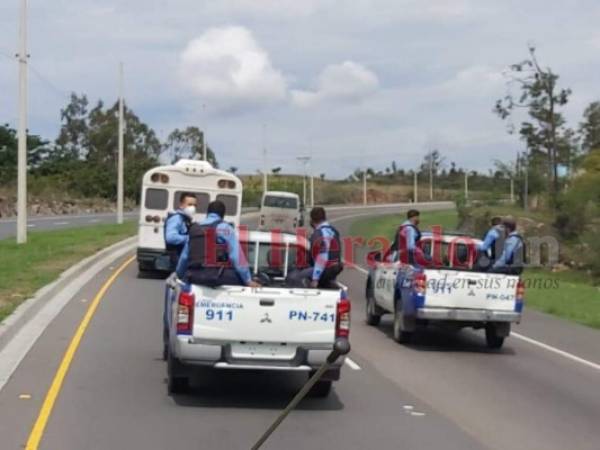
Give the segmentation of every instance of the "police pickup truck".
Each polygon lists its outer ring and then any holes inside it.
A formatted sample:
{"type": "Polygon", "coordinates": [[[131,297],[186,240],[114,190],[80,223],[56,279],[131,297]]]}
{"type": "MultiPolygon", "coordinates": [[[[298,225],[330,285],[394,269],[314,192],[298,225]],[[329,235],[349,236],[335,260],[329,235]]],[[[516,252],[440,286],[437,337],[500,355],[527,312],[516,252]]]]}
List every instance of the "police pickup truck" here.
{"type": "MultiPolygon", "coordinates": [[[[305,372],[310,376],[324,363],[338,337],[348,337],[350,322],[350,304],[345,287],[336,283],[329,289],[315,289],[291,286],[286,279],[288,274],[302,264],[309,246],[305,239],[289,234],[275,234],[251,230],[240,245],[247,250],[247,257],[254,277],[264,287],[223,286],[215,288],[184,283],[173,275],[167,280],[168,302],[165,338],[169,393],[184,392],[193,373],[201,369],[222,370],[245,370],[305,372]]],[[[338,380],[344,360],[341,356],[314,386],[310,395],[323,398],[329,394],[333,381],[338,380]]]]}
{"type": "Polygon", "coordinates": [[[425,254],[432,256],[432,269],[402,261],[397,250],[384,255],[379,252],[369,253],[370,268],[366,286],[366,323],[376,327],[380,322],[381,316],[388,313],[393,314],[393,338],[402,344],[409,342],[418,328],[432,323],[456,330],[465,327],[484,329],[488,347],[496,349],[502,347],[505,337],[510,335],[511,323],[520,322],[524,298],[524,285],[519,276],[481,272],[475,266],[476,246],[480,241],[469,237],[447,235],[439,236],[435,244],[432,235],[424,235],[419,244],[425,254]]]}

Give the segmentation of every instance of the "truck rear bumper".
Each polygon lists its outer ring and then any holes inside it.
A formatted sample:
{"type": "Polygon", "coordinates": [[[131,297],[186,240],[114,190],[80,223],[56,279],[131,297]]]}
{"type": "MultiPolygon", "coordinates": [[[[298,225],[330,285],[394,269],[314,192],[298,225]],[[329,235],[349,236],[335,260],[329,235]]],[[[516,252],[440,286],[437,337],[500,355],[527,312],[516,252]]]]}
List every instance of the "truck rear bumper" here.
{"type": "MultiPolygon", "coordinates": [[[[240,359],[232,358],[228,344],[216,344],[199,342],[190,337],[178,336],[175,341],[174,356],[184,364],[206,366],[217,369],[262,370],[306,372],[314,371],[324,363],[331,350],[319,348],[308,348],[298,345],[295,356],[292,360],[284,359],[240,359]]],[[[331,371],[339,371],[345,360],[342,356],[331,367],[331,371]]]]}
{"type": "Polygon", "coordinates": [[[481,322],[519,322],[521,318],[521,313],[512,311],[501,311],[474,309],[435,308],[429,308],[425,307],[417,309],[417,318],[431,320],[456,321],[481,322]]]}

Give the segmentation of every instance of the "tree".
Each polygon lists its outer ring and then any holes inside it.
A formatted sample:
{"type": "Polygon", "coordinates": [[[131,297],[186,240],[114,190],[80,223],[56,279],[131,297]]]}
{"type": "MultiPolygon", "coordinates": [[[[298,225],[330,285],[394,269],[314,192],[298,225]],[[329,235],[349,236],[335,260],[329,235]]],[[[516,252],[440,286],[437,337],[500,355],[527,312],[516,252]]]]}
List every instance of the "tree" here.
{"type": "Polygon", "coordinates": [[[393,174],[396,174],[397,170],[397,165],[395,161],[392,161],[391,165],[391,169],[393,174]]]}
{"type": "Polygon", "coordinates": [[[426,154],[420,167],[420,172],[429,174],[430,168],[434,176],[438,174],[438,171],[442,169],[445,165],[445,158],[441,156],[440,151],[436,149],[431,151],[426,154]]]}
{"type": "MultiPolygon", "coordinates": [[[[204,133],[198,127],[190,126],[182,130],[176,129],[171,132],[163,146],[163,153],[165,153],[173,164],[181,158],[202,160],[203,156],[203,149],[204,133]]],[[[215,155],[210,146],[207,146],[207,160],[215,167],[219,167],[215,155]]]]}
{"type": "MultiPolygon", "coordinates": [[[[569,164],[573,156],[574,144],[574,133],[565,126],[565,120],[559,109],[567,104],[571,89],[560,89],[557,85],[559,77],[549,68],[542,68],[537,60],[535,47],[529,46],[529,58],[510,66],[508,75],[510,84],[518,84],[521,93],[517,99],[510,92],[502,99],[497,100],[494,110],[499,117],[504,120],[510,117],[516,109],[522,108],[526,110],[530,120],[521,122],[519,132],[521,137],[526,143],[533,158],[540,154],[545,156],[547,165],[547,172],[552,203],[556,205],[559,189],[559,166],[569,164]]],[[[509,126],[509,134],[515,131],[509,126]]]]}
{"type": "Polygon", "coordinates": [[[233,173],[231,174],[236,174],[238,170],[239,169],[235,166],[231,166],[229,169],[229,172],[233,173]]]}
{"type": "Polygon", "coordinates": [[[324,181],[325,179],[326,174],[325,173],[321,173],[319,177],[320,177],[321,181],[324,181]]]}
{"type": "Polygon", "coordinates": [[[582,138],[582,148],[587,154],[592,150],[596,150],[600,149],[600,101],[594,101],[585,110],[583,115],[585,120],[580,125],[580,131],[582,138]]]}
{"type": "MultiPolygon", "coordinates": [[[[12,182],[16,180],[17,174],[18,150],[17,131],[6,124],[0,127],[0,178],[5,182],[12,182]]],[[[48,141],[42,139],[40,136],[27,134],[27,163],[30,169],[36,169],[47,159],[50,151],[50,147],[48,141]]]]}
{"type": "Polygon", "coordinates": [[[56,160],[74,160],[86,158],[89,145],[88,140],[89,134],[88,111],[89,102],[85,95],[78,96],[76,93],[71,93],[70,102],[64,109],[61,109],[61,121],[62,123],[59,135],[56,140],[52,158],[56,160]]]}
{"type": "Polygon", "coordinates": [[[276,167],[271,170],[273,174],[279,174],[281,172],[282,168],[283,167],[276,167]]]}

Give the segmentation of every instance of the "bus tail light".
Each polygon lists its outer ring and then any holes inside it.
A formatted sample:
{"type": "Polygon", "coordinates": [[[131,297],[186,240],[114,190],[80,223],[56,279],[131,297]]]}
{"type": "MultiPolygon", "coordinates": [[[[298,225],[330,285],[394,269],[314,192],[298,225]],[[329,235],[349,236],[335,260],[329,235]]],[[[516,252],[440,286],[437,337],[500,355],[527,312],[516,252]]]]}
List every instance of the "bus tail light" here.
{"type": "Polygon", "coordinates": [[[177,320],[177,334],[192,334],[194,316],[195,298],[193,293],[181,291],[178,299],[177,320]]]}
{"type": "Polygon", "coordinates": [[[264,226],[265,224],[265,217],[266,216],[262,215],[260,217],[260,226],[264,226]]]}
{"type": "Polygon", "coordinates": [[[351,305],[350,301],[343,296],[337,304],[336,325],[336,337],[344,337],[348,338],[350,332],[351,310],[351,305]]]}

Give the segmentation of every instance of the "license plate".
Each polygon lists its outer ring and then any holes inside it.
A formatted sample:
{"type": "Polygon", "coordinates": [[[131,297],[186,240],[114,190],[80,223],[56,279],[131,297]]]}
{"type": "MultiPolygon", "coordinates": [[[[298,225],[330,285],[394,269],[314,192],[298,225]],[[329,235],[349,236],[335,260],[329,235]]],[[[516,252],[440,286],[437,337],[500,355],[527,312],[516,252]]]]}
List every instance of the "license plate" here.
{"type": "Polygon", "coordinates": [[[241,344],[233,344],[231,347],[231,354],[233,358],[246,359],[273,359],[288,360],[293,359],[296,353],[296,348],[293,346],[270,344],[239,343],[241,344]]]}

